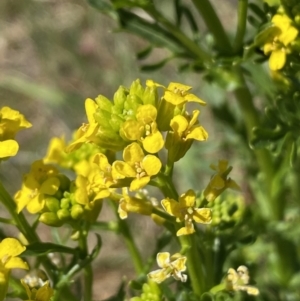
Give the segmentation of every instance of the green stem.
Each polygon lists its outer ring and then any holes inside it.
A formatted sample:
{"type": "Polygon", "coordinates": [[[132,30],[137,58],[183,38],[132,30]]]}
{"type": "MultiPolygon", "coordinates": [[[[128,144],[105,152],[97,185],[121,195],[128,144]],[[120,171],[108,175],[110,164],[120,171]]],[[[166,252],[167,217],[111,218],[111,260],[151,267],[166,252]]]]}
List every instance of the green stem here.
{"type": "Polygon", "coordinates": [[[142,274],[144,270],[144,265],[139,251],[135,243],[129,227],[126,221],[121,219],[120,218],[117,211],[117,205],[115,201],[111,201],[110,203],[118,219],[119,225],[119,229],[121,233],[122,234],[127,248],[129,252],[130,256],[133,261],[134,267],[137,274],[142,274]]]}
{"type": "Polygon", "coordinates": [[[16,226],[16,222],[12,219],[1,218],[0,216],[0,223],[2,223],[16,226]]]}
{"type": "MultiPolygon", "coordinates": [[[[91,265],[92,264],[87,264],[84,268],[83,272],[84,278],[84,290],[83,299],[84,301],[88,301],[92,300],[92,296],[93,276],[93,271],[91,265]]],[[[79,247],[81,251],[81,255],[84,259],[88,254],[88,246],[87,241],[89,230],[90,225],[86,222],[82,226],[80,230],[79,245],[79,247]]]]}
{"type": "Polygon", "coordinates": [[[185,46],[185,48],[189,50],[190,52],[203,61],[211,61],[211,57],[209,53],[202,49],[200,45],[197,44],[187,37],[188,36],[181,31],[180,32],[179,28],[166,19],[161,13],[153,8],[147,10],[147,11],[154,19],[162,24],[180,43],[181,44],[185,46]]]}
{"type": "Polygon", "coordinates": [[[246,29],[247,18],[248,0],[239,0],[238,3],[238,17],[237,30],[235,39],[234,44],[234,51],[235,53],[241,51],[243,46],[243,41],[246,29]]]}
{"type": "Polygon", "coordinates": [[[215,39],[217,45],[220,50],[225,54],[230,54],[232,51],[232,47],[224,29],[222,24],[209,0],[192,0],[193,3],[201,15],[209,30],[211,32],[215,39]]]}
{"type": "Polygon", "coordinates": [[[187,257],[187,266],[189,275],[194,293],[198,296],[200,297],[203,292],[204,292],[205,286],[205,278],[203,272],[203,268],[201,263],[199,259],[199,253],[197,249],[196,234],[191,234],[193,235],[184,235],[179,237],[179,240],[183,249],[184,251],[185,249],[185,254],[187,257]],[[188,244],[191,247],[187,248],[188,244]]]}
{"type": "MultiPolygon", "coordinates": [[[[242,87],[237,88],[234,92],[236,98],[241,109],[247,130],[248,140],[251,140],[252,132],[253,127],[258,126],[260,122],[259,121],[258,113],[253,103],[252,96],[247,86],[240,68],[236,66],[235,71],[239,75],[242,85],[242,87]]],[[[272,188],[272,184],[275,172],[271,156],[267,150],[263,149],[264,150],[254,150],[254,153],[261,171],[263,172],[265,181],[265,186],[267,193],[266,203],[265,205],[271,213],[272,219],[278,219],[281,213],[279,211],[278,198],[271,198],[272,188]]]]}

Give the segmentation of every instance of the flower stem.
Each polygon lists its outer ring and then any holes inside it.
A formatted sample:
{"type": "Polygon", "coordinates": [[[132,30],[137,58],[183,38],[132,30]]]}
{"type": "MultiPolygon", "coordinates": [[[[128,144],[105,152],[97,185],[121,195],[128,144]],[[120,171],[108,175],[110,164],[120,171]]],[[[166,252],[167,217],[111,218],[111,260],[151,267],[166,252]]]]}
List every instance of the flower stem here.
{"type": "Polygon", "coordinates": [[[117,205],[115,201],[111,201],[110,203],[118,219],[119,226],[119,230],[123,236],[126,245],[129,252],[130,256],[133,261],[134,267],[137,274],[142,274],[144,269],[144,265],[139,251],[135,243],[129,227],[126,221],[121,219],[120,218],[117,211],[117,205]]]}
{"type": "Polygon", "coordinates": [[[215,39],[217,45],[220,50],[225,54],[229,54],[232,52],[232,48],[229,40],[224,29],[222,24],[209,0],[192,0],[193,3],[202,17],[209,30],[213,35],[215,39]]]}
{"type": "MultiPolygon", "coordinates": [[[[84,279],[84,290],[83,299],[84,301],[88,301],[92,300],[92,295],[93,275],[93,271],[90,263],[85,266],[83,271],[84,279]]],[[[81,251],[81,256],[86,257],[88,254],[88,246],[87,241],[89,230],[90,224],[86,221],[81,228],[80,230],[79,243],[79,247],[81,251]]]]}
{"type": "Polygon", "coordinates": [[[243,43],[243,39],[245,34],[247,19],[248,0],[239,0],[238,3],[238,19],[236,36],[234,42],[234,51],[235,53],[240,51],[241,49],[242,51],[243,43]]]}

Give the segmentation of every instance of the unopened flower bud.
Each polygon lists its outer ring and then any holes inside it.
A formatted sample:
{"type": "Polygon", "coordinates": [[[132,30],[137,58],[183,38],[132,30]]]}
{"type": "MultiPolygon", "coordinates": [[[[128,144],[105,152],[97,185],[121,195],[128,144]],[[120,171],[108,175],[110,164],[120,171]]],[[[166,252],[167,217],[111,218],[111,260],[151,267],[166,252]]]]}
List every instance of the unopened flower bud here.
{"type": "Polygon", "coordinates": [[[58,227],[62,226],[63,222],[58,218],[56,213],[54,212],[45,212],[44,214],[43,212],[39,218],[39,221],[49,226],[58,227]]]}
{"type": "Polygon", "coordinates": [[[60,209],[60,203],[58,199],[54,197],[46,197],[45,201],[45,205],[48,210],[52,212],[58,212],[56,211],[60,209]]]}
{"type": "Polygon", "coordinates": [[[76,220],[81,218],[82,217],[84,213],[84,209],[83,208],[80,204],[75,204],[77,205],[73,205],[71,209],[71,217],[76,220]]]}

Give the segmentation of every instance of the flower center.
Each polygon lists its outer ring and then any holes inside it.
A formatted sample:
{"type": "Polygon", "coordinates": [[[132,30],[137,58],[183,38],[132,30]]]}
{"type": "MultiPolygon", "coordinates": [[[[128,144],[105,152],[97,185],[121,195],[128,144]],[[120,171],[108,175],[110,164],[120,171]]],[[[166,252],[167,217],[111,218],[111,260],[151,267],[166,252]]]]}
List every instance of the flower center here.
{"type": "Polygon", "coordinates": [[[135,162],[134,166],[136,171],[136,175],[137,179],[139,179],[147,175],[147,174],[143,168],[141,164],[141,162],[135,162]]]}

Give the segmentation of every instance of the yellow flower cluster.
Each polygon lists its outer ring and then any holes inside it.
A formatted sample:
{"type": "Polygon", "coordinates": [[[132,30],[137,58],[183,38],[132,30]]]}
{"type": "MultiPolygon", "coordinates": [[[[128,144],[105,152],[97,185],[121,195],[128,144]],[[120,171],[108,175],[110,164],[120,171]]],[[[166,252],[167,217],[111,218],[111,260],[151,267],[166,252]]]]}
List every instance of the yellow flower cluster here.
{"type": "Polygon", "coordinates": [[[268,36],[267,40],[264,45],[263,49],[265,54],[271,54],[269,60],[269,65],[270,69],[274,71],[279,70],[283,68],[286,62],[287,54],[289,54],[291,50],[290,47],[297,37],[298,35],[298,31],[292,24],[292,20],[286,15],[277,14],[273,16],[272,21],[273,26],[268,32],[268,36]]]}
{"type": "Polygon", "coordinates": [[[18,143],[14,140],[15,136],[20,130],[28,128],[32,126],[30,122],[27,121],[23,115],[16,111],[8,107],[2,107],[0,110],[0,161],[9,157],[14,156],[17,154],[19,147],[18,143]]]}

